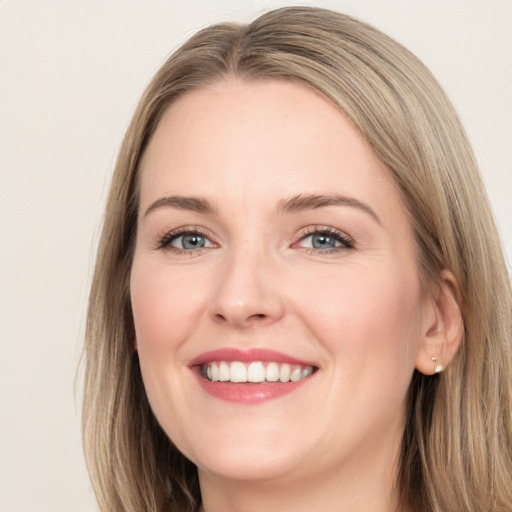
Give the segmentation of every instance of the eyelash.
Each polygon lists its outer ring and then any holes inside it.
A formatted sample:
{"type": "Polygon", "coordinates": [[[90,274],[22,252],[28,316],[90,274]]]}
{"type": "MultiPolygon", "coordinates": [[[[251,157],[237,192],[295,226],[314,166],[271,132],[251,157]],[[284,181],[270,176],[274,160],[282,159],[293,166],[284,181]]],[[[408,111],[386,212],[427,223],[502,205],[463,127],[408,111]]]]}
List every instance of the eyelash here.
{"type": "MultiPolygon", "coordinates": [[[[316,235],[323,235],[332,238],[342,246],[335,247],[328,249],[323,249],[302,247],[303,250],[310,254],[330,254],[335,253],[349,249],[354,249],[355,245],[354,241],[344,233],[332,227],[320,226],[313,226],[304,230],[301,234],[299,240],[291,246],[295,247],[309,237],[316,235]]],[[[198,255],[210,247],[195,249],[195,250],[172,247],[171,243],[179,237],[189,235],[196,235],[201,236],[208,240],[212,243],[208,235],[200,229],[194,227],[180,229],[167,233],[158,239],[156,246],[156,250],[169,250],[177,254],[198,255]]]]}
{"type": "Polygon", "coordinates": [[[180,229],[167,233],[163,236],[159,238],[157,243],[156,250],[168,250],[178,254],[197,255],[203,252],[204,248],[194,250],[186,249],[181,249],[177,247],[172,247],[171,244],[173,241],[182,236],[193,235],[197,235],[205,238],[206,239],[210,240],[209,235],[204,232],[200,229],[195,227],[189,227],[180,229]]]}
{"type": "Polygon", "coordinates": [[[313,226],[306,229],[301,235],[300,240],[292,245],[296,245],[308,238],[314,235],[323,235],[332,238],[342,245],[328,249],[303,248],[308,254],[331,254],[346,250],[355,248],[355,244],[353,240],[344,233],[332,227],[320,226],[313,226]]]}

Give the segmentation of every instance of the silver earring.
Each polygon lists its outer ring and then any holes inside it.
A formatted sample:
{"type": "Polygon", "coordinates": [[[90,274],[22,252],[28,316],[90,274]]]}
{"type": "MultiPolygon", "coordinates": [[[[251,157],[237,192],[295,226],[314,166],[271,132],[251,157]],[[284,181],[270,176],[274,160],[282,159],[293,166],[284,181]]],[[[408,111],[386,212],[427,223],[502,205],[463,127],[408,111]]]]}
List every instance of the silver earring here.
{"type": "Polygon", "coordinates": [[[443,366],[438,364],[437,361],[436,357],[432,357],[432,360],[434,364],[434,373],[439,373],[443,371],[443,366]]]}

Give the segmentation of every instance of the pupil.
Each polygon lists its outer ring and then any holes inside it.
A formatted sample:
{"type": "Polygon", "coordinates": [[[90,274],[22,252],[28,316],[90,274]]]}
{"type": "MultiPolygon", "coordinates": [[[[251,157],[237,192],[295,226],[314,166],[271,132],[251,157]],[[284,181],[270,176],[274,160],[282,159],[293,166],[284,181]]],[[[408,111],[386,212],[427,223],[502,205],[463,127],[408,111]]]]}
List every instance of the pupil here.
{"type": "Polygon", "coordinates": [[[190,235],[184,235],[183,238],[182,244],[185,249],[190,249],[203,248],[205,244],[204,238],[202,235],[192,234],[190,235]]]}
{"type": "Polygon", "coordinates": [[[333,237],[326,235],[321,234],[317,235],[313,235],[312,243],[313,247],[318,249],[333,248],[335,247],[335,241],[333,237]]]}

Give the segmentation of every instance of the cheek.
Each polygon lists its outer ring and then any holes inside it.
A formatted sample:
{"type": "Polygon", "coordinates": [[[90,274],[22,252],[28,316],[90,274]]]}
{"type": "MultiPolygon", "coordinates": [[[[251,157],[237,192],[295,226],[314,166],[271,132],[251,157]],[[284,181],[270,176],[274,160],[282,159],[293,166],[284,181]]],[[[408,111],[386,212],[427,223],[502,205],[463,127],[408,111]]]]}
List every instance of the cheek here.
{"type": "Polygon", "coordinates": [[[199,289],[192,286],[190,276],[184,276],[174,269],[172,273],[164,266],[145,261],[141,264],[135,258],[130,281],[130,290],[136,337],[136,344],[145,390],[154,413],[167,435],[181,445],[186,437],[181,418],[174,412],[187,410],[187,391],[183,388],[187,366],[183,348],[197,326],[200,306],[204,301],[199,289]]]}
{"type": "Polygon", "coordinates": [[[400,268],[382,269],[378,272],[362,267],[357,268],[353,267],[331,273],[320,279],[306,276],[300,285],[303,290],[299,307],[300,313],[315,336],[335,358],[347,364],[380,366],[384,362],[388,364],[406,364],[412,367],[420,335],[421,297],[419,282],[415,272],[403,272],[400,268]]]}
{"type": "Polygon", "coordinates": [[[154,265],[138,265],[136,260],[132,269],[130,284],[130,290],[137,342],[137,349],[141,350],[150,349],[154,351],[169,351],[169,347],[177,347],[186,339],[196,324],[200,306],[204,301],[199,288],[189,276],[154,265]]]}

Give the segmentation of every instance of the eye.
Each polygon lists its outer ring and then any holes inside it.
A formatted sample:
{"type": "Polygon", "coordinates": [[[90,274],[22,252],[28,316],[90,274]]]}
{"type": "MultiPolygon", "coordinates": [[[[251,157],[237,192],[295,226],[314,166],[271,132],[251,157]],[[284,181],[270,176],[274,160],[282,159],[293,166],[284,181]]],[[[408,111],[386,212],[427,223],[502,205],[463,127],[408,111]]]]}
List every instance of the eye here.
{"type": "Polygon", "coordinates": [[[196,233],[186,234],[180,235],[174,238],[168,245],[181,249],[191,250],[200,249],[205,247],[207,243],[207,239],[203,235],[196,233]]]}
{"type": "Polygon", "coordinates": [[[172,232],[164,236],[160,241],[157,248],[173,250],[177,252],[191,252],[198,251],[205,248],[214,247],[214,245],[207,236],[197,231],[182,231],[178,232],[172,232]]]}
{"type": "Polygon", "coordinates": [[[315,228],[314,230],[303,236],[297,244],[298,246],[318,252],[331,252],[345,249],[354,248],[354,243],[350,238],[341,232],[332,228],[315,228]]]}

